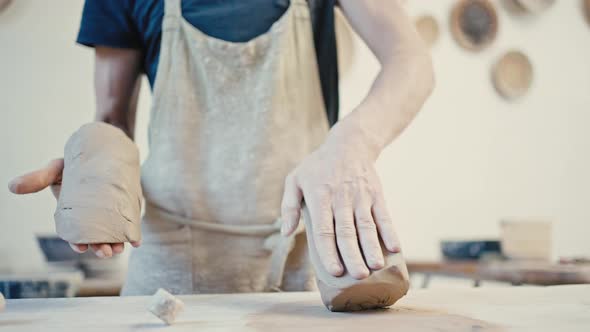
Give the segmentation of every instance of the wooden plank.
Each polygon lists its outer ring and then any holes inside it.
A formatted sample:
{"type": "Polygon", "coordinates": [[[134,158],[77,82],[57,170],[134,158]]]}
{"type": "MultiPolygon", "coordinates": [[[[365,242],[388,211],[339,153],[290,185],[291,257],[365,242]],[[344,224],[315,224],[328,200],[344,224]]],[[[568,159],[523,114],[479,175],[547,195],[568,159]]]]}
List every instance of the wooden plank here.
{"type": "Polygon", "coordinates": [[[467,278],[478,280],[486,280],[507,282],[515,284],[526,284],[547,286],[552,285],[579,284],[586,284],[590,283],[590,265],[562,264],[556,264],[541,262],[507,261],[491,262],[463,261],[444,261],[442,262],[407,262],[408,270],[412,273],[420,273],[467,278]]]}
{"type": "MultiPolygon", "coordinates": [[[[403,331],[407,332],[452,331],[585,331],[590,331],[590,285],[575,286],[535,287],[509,287],[503,288],[415,290],[389,310],[355,313],[331,313],[324,308],[317,293],[284,293],[182,296],[187,308],[178,318],[177,323],[164,331],[307,331],[403,331]]],[[[148,297],[104,297],[98,298],[49,299],[8,300],[6,312],[0,313],[0,331],[20,332],[29,331],[55,331],[64,332],[97,331],[121,332],[134,331],[154,331],[166,326],[147,311],[148,297]]]]}

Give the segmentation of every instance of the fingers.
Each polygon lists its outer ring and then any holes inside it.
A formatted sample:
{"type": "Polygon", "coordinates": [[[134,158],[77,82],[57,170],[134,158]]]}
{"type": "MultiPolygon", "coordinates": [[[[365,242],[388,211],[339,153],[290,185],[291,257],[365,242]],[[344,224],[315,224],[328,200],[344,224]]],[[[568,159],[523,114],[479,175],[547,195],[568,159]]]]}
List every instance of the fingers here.
{"type": "Polygon", "coordinates": [[[135,248],[139,247],[141,245],[141,241],[133,241],[129,243],[135,248]]]}
{"type": "Polygon", "coordinates": [[[111,244],[112,251],[114,255],[116,255],[121,254],[124,250],[124,244],[122,243],[113,243],[115,244],[111,244]]]}
{"type": "Polygon", "coordinates": [[[393,253],[396,253],[400,251],[399,245],[396,234],[394,229],[392,220],[390,216],[382,193],[381,192],[376,195],[375,200],[372,207],[372,215],[382,240],[387,250],[393,253]]]}
{"type": "Polygon", "coordinates": [[[64,164],[63,159],[55,159],[50,162],[42,169],[25,174],[14,179],[9,184],[9,190],[16,194],[25,194],[37,192],[53,184],[60,182],[64,164]]]}
{"type": "Polygon", "coordinates": [[[346,267],[351,276],[356,279],[363,279],[369,275],[369,271],[363,259],[360,249],[354,220],[352,199],[351,195],[351,191],[348,185],[345,185],[337,192],[334,198],[333,207],[336,231],[336,238],[339,252],[346,267]]]}
{"type": "MultiPolygon", "coordinates": [[[[92,245],[84,244],[80,244],[68,243],[71,248],[76,252],[81,254],[87,251],[90,246],[97,256],[101,258],[105,258],[120,254],[124,252],[124,243],[114,243],[110,244],[106,243],[102,244],[90,244],[92,245]]],[[[131,244],[135,247],[139,247],[139,242],[134,242],[131,244]]]]}
{"type": "Polygon", "coordinates": [[[372,216],[371,209],[371,203],[368,195],[361,193],[357,199],[355,211],[355,216],[356,228],[363,255],[366,263],[368,267],[374,270],[380,269],[384,267],[384,259],[377,232],[377,228],[372,216]]]}
{"type": "Polygon", "coordinates": [[[281,234],[285,236],[291,235],[296,230],[299,223],[301,204],[303,196],[302,191],[296,183],[295,177],[291,175],[288,175],[285,181],[285,187],[281,207],[281,221],[282,219],[281,234]]]}
{"type": "Polygon", "coordinates": [[[76,252],[81,254],[82,253],[86,252],[88,249],[88,245],[86,244],[80,244],[68,243],[72,250],[76,252]]]}
{"type": "Polygon", "coordinates": [[[332,214],[330,193],[327,188],[322,188],[313,194],[306,196],[306,203],[309,209],[310,219],[309,224],[312,225],[312,235],[321,262],[327,272],[334,276],[341,276],[344,272],[344,268],[339,258],[334,231],[334,223],[332,214]]]}
{"type": "Polygon", "coordinates": [[[113,252],[110,244],[103,243],[101,244],[91,244],[90,246],[93,251],[97,257],[102,258],[108,258],[113,256],[113,252]]]}

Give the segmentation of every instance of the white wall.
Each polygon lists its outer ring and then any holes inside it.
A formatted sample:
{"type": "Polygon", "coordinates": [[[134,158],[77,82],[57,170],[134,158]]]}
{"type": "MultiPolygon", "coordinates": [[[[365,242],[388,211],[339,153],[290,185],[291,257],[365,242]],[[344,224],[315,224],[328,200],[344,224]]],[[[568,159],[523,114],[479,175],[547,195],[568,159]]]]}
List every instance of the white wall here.
{"type": "MultiPolygon", "coordinates": [[[[536,17],[512,17],[499,6],[499,32],[497,40],[489,49],[479,54],[468,53],[457,46],[448,30],[448,17],[452,1],[408,0],[407,5],[411,15],[431,14],[439,20],[442,35],[432,50],[437,78],[436,91],[410,128],[381,155],[378,165],[407,257],[428,259],[438,256],[437,242],[442,238],[493,237],[499,235],[498,219],[507,216],[525,217],[534,216],[547,217],[554,221],[554,256],[590,254],[590,132],[590,29],[580,11],[582,1],[557,1],[551,9],[536,17]],[[520,49],[529,55],[535,70],[535,80],[530,93],[518,102],[510,103],[498,98],[490,82],[490,67],[502,53],[513,48],[520,49]]],[[[350,73],[343,82],[341,91],[344,109],[349,109],[361,100],[378,67],[370,53],[357,39],[358,52],[350,73]]]]}
{"type": "MultiPolygon", "coordinates": [[[[589,254],[590,180],[589,131],[585,129],[590,121],[590,32],[573,1],[560,1],[549,11],[536,19],[517,20],[500,13],[500,35],[492,48],[479,55],[466,54],[457,47],[446,30],[448,8],[452,1],[408,1],[411,13],[432,12],[441,22],[442,36],[433,50],[438,84],[436,92],[414,123],[382,156],[378,165],[391,207],[408,257],[430,259],[438,257],[438,239],[450,237],[492,237],[498,235],[497,219],[503,216],[547,216],[555,220],[555,252],[560,255],[589,254]],[[514,47],[522,49],[529,54],[536,69],[535,83],[529,95],[518,103],[507,103],[497,97],[489,82],[489,66],[501,52],[514,47]]],[[[50,1],[18,0],[5,12],[0,14],[0,154],[0,184],[7,183],[12,176],[41,165],[61,155],[65,140],[82,123],[92,120],[94,108],[92,89],[92,52],[74,44],[83,1],[73,0],[56,0],[50,1]]],[[[41,265],[41,258],[31,234],[53,232],[54,199],[49,192],[17,198],[0,187],[0,271],[8,267],[26,269],[41,265]]],[[[368,51],[356,40],[358,48],[350,71],[342,83],[343,110],[350,110],[362,97],[378,68],[368,51]]],[[[149,106],[149,90],[145,83],[140,102],[138,138],[143,157],[146,151],[145,131],[149,106]]]]}

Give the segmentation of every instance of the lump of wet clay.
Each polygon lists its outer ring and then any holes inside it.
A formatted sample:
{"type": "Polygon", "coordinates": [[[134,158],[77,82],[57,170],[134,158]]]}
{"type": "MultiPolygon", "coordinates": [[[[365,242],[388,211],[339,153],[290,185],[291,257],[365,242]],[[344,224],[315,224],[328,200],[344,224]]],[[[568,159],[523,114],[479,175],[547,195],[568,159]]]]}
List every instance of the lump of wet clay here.
{"type": "Polygon", "coordinates": [[[56,230],[61,238],[71,243],[113,243],[139,241],[141,237],[140,226],[140,218],[142,194],[140,180],[140,164],[138,147],[119,129],[103,122],[93,122],[83,126],[70,137],[66,144],[64,152],[64,168],[60,193],[55,214],[56,230]]]}
{"type": "Polygon", "coordinates": [[[174,296],[165,290],[160,288],[152,297],[148,310],[167,324],[171,326],[174,322],[178,313],[184,309],[184,303],[179,299],[174,296]]]}
{"type": "Polygon", "coordinates": [[[304,205],[303,213],[307,235],[307,240],[311,261],[316,273],[316,281],[324,304],[330,311],[345,312],[384,308],[392,305],[407,293],[409,286],[409,278],[408,271],[401,253],[392,253],[386,250],[382,243],[382,249],[385,261],[385,267],[379,270],[373,270],[367,278],[360,280],[355,279],[346,272],[341,277],[335,277],[325,270],[318,256],[312,233],[312,227],[309,210],[304,205]]]}
{"type": "Polygon", "coordinates": [[[2,312],[4,310],[5,306],[5,301],[2,293],[0,293],[0,312],[2,312]]]}

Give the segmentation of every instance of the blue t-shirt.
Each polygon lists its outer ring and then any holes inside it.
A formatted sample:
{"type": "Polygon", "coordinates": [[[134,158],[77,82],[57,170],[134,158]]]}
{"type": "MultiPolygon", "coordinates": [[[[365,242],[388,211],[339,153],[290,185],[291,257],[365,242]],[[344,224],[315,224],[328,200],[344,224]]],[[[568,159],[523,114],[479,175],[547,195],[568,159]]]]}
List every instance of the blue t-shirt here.
{"type": "MultiPolygon", "coordinates": [[[[160,52],[161,28],[164,12],[164,0],[86,0],[85,3],[77,43],[89,46],[102,46],[139,49],[143,51],[143,70],[147,75],[152,87],[155,80],[160,52]]],[[[249,40],[268,31],[274,22],[285,12],[289,5],[289,0],[182,0],[182,16],[198,29],[213,37],[234,42],[241,42],[249,40]]],[[[336,0],[308,0],[311,11],[311,18],[322,89],[328,117],[330,124],[334,124],[338,117],[338,80],[336,46],[334,26],[334,4],[336,0]]]]}

